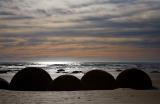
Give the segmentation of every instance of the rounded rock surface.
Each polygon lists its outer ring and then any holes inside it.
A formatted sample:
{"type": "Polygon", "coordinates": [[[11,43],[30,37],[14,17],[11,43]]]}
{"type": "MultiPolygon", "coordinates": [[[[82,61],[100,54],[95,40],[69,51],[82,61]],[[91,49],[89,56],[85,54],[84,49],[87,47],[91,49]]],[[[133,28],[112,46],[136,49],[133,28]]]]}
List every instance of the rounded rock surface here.
{"type": "Polygon", "coordinates": [[[53,91],[70,91],[81,90],[81,81],[76,77],[72,75],[62,75],[53,80],[48,89],[48,90],[53,91]]]}
{"type": "Polygon", "coordinates": [[[126,88],[141,89],[151,89],[152,87],[152,82],[150,78],[144,71],[134,68],[130,69],[125,70],[118,75],[116,79],[117,85],[118,87],[122,88],[126,88]]]}
{"type": "Polygon", "coordinates": [[[113,76],[107,72],[100,70],[94,70],[87,72],[81,79],[83,86],[84,89],[87,90],[110,90],[115,89],[115,80],[113,76]]]}
{"type": "Polygon", "coordinates": [[[9,85],[9,83],[5,80],[1,78],[0,79],[0,89],[8,89],[9,85]]]}
{"type": "Polygon", "coordinates": [[[21,70],[17,73],[14,76],[11,81],[10,85],[10,89],[12,90],[33,91],[42,91],[46,90],[48,86],[52,80],[49,74],[44,70],[40,68],[34,67],[29,67],[25,68],[21,70]]]}

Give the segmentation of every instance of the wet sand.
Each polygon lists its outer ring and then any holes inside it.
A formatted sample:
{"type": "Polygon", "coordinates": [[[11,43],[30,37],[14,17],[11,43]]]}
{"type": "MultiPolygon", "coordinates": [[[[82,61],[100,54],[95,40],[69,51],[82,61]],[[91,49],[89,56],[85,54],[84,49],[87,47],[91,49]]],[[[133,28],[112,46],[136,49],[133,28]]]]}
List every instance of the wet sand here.
{"type": "MultiPolygon", "coordinates": [[[[160,73],[149,73],[150,76],[152,80],[154,86],[158,88],[157,90],[141,90],[125,89],[121,89],[121,88],[113,90],[103,90],[96,91],[98,90],[90,91],[58,91],[60,92],[54,91],[16,91],[0,90],[0,104],[159,104],[160,102],[160,73]]],[[[0,77],[8,80],[9,82],[10,80],[14,74],[1,74],[0,77]]],[[[51,74],[52,78],[59,76],[59,74],[51,74]]],[[[81,76],[81,74],[76,74],[74,75],[80,78],[81,76]]],[[[114,73],[115,78],[116,76],[119,73],[114,73]]]]}

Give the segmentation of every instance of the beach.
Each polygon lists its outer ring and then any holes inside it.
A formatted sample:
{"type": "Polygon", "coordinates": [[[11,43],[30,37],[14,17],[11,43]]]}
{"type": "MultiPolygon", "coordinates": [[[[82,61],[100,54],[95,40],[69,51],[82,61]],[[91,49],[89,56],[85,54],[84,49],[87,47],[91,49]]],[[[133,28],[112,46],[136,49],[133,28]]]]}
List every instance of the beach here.
{"type": "Polygon", "coordinates": [[[160,104],[160,22],[160,0],[0,0],[0,104],[160,104]]]}
{"type": "Polygon", "coordinates": [[[69,92],[63,91],[57,92],[53,91],[45,92],[32,92],[6,91],[5,90],[1,91],[0,96],[1,97],[0,102],[2,104],[98,104],[96,103],[101,104],[159,104],[160,100],[159,98],[160,94],[160,92],[158,91],[140,91],[125,89],[126,90],[119,89],[115,89],[117,90],[93,91],[67,91],[69,92]]]}
{"type": "MultiPolygon", "coordinates": [[[[158,89],[152,90],[137,90],[125,88],[120,88],[113,90],[100,90],[80,91],[14,91],[4,90],[0,90],[0,104],[159,104],[160,102],[160,73],[148,73],[152,80],[153,86],[157,88],[158,89]]],[[[14,74],[12,73],[8,74],[0,74],[0,77],[5,79],[8,81],[10,81],[14,74]]],[[[60,74],[54,73],[55,74],[51,73],[53,74],[50,74],[52,78],[53,79],[57,77],[62,74],[60,74]]],[[[115,78],[119,73],[120,72],[110,72],[115,78]]],[[[81,78],[82,74],[74,74],[76,77],[81,78]]]]}

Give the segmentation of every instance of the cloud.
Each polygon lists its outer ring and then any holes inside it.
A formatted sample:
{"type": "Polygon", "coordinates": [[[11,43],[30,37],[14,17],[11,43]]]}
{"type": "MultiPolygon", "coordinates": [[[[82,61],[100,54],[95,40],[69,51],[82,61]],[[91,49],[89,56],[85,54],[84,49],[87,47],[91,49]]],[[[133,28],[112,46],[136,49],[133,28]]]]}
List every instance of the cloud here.
{"type": "MultiPolygon", "coordinates": [[[[83,1],[71,0],[43,0],[39,1],[35,0],[0,0],[0,49],[6,48],[4,49],[20,50],[25,53],[22,49],[26,51],[27,49],[34,51],[39,50],[47,49],[40,54],[45,54],[45,52],[49,54],[52,51],[60,52],[63,51],[67,51],[69,56],[73,51],[74,55],[78,54],[82,50],[86,50],[88,55],[90,51],[98,50],[99,53],[93,52],[93,56],[99,54],[105,55],[105,51],[107,53],[107,48],[113,49],[114,50],[113,51],[117,51],[119,47],[125,46],[127,51],[129,51],[128,47],[132,47],[136,49],[142,48],[140,50],[154,49],[154,48],[159,49],[160,47],[160,29],[159,31],[160,23],[160,1],[158,0],[87,0],[83,1]],[[118,48],[116,50],[112,48],[114,47],[118,48]],[[32,47],[36,47],[35,49],[32,47]],[[51,47],[54,46],[55,48],[51,47]]],[[[126,50],[124,48],[123,52],[126,50]]],[[[153,55],[155,51],[153,50],[153,55]]],[[[28,52],[31,54],[32,52],[28,52]]]]}
{"type": "MultiPolygon", "coordinates": [[[[31,37],[33,36],[27,37],[16,37],[12,36],[14,37],[7,37],[9,38],[3,37],[1,37],[0,42],[1,46],[3,46],[3,48],[13,48],[30,47],[37,47],[37,48],[44,45],[47,46],[49,47],[47,48],[52,48],[51,46],[55,47],[56,46],[57,48],[62,46],[66,46],[62,48],[64,48],[68,49],[73,48],[72,50],[82,49],[86,50],[97,49],[95,50],[99,49],[101,50],[109,47],[118,46],[118,47],[129,46],[145,48],[160,48],[159,43],[160,43],[159,41],[160,37],[152,37],[152,39],[149,38],[151,37],[138,37],[140,36],[134,37],[119,37],[107,36],[103,37],[91,36],[70,36],[47,36],[31,37]]],[[[54,48],[52,49],[56,50],[58,49],[54,48]]]]}

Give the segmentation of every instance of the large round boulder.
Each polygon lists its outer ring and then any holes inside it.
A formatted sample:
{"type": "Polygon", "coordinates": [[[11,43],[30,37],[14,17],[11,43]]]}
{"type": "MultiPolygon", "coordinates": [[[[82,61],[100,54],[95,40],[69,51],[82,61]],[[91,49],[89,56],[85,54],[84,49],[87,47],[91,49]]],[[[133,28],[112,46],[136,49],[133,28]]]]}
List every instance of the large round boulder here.
{"type": "Polygon", "coordinates": [[[152,82],[150,78],[144,71],[134,68],[130,69],[125,70],[118,75],[116,79],[117,85],[118,87],[122,88],[126,88],[141,89],[151,89],[152,87],[152,82]]]}
{"type": "Polygon", "coordinates": [[[115,81],[114,77],[110,74],[104,71],[100,70],[94,70],[87,72],[81,79],[83,86],[84,90],[111,90],[115,88],[115,81]]]}
{"type": "Polygon", "coordinates": [[[81,90],[81,81],[76,77],[72,75],[63,75],[61,76],[60,76],[53,80],[48,89],[48,90],[53,91],[70,91],[81,90]]]}
{"type": "Polygon", "coordinates": [[[8,89],[9,85],[9,83],[5,80],[1,78],[0,79],[0,89],[8,89]]]}
{"type": "Polygon", "coordinates": [[[31,91],[42,91],[47,90],[48,86],[52,80],[49,74],[44,70],[40,68],[32,67],[27,67],[29,68],[25,68],[21,70],[17,73],[15,75],[12,79],[10,85],[10,89],[13,90],[31,91]]]}

